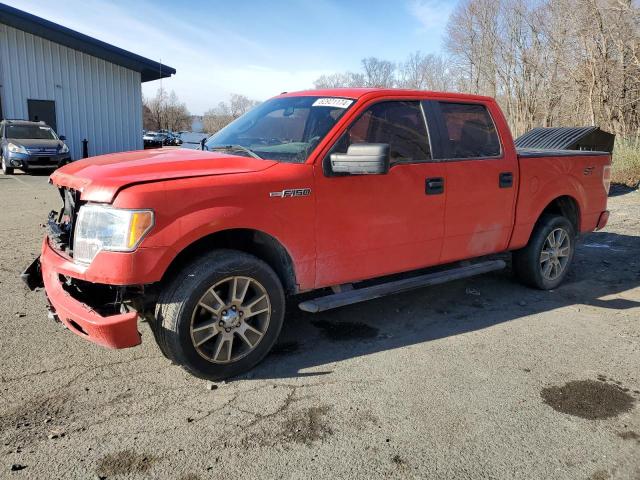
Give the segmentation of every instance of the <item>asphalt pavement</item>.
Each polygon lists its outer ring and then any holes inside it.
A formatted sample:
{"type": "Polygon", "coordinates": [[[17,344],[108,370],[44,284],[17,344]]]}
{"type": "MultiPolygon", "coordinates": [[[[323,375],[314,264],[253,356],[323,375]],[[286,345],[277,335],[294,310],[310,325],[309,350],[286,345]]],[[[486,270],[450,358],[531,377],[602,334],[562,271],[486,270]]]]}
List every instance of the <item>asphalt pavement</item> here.
{"type": "Polygon", "coordinates": [[[282,336],[274,352],[251,374],[217,385],[194,378],[162,357],[146,324],[141,324],[143,345],[127,350],[107,350],[87,342],[47,318],[44,292],[28,293],[17,276],[39,251],[47,212],[60,207],[60,197],[44,176],[0,176],[0,423],[0,478],[162,478],[186,480],[223,478],[350,479],[400,478],[521,479],[640,479],[640,193],[618,189],[610,199],[611,219],[607,229],[582,237],[569,280],[554,292],[533,291],[514,282],[508,270],[385,298],[316,315],[298,311],[292,301],[282,336]]]}

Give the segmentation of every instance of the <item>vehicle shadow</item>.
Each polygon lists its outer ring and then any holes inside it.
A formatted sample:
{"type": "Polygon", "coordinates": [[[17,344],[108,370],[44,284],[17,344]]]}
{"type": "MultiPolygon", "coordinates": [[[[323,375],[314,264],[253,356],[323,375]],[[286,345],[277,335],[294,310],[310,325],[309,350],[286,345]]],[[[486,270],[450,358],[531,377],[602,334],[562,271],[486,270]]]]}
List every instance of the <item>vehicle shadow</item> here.
{"type": "Polygon", "coordinates": [[[299,310],[296,302],[291,302],[279,342],[265,361],[249,373],[238,378],[255,378],[266,379],[329,375],[335,362],[475,331],[534,314],[580,304],[615,310],[623,310],[640,307],[640,302],[623,298],[605,298],[640,286],[640,237],[604,232],[589,233],[581,238],[574,260],[573,267],[563,285],[552,291],[541,291],[522,286],[513,279],[509,269],[473,278],[421,289],[317,314],[306,313],[299,310]]]}
{"type": "Polygon", "coordinates": [[[610,188],[609,195],[609,197],[614,197],[624,195],[628,193],[632,192],[638,189],[638,187],[632,187],[622,184],[612,184],[610,188]]]}

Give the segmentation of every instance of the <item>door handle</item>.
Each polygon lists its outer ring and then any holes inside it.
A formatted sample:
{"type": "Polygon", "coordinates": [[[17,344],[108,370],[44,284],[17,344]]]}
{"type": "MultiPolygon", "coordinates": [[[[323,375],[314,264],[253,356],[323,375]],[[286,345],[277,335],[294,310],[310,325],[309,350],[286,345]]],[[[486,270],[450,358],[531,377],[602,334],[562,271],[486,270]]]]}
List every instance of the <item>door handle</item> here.
{"type": "Polygon", "coordinates": [[[444,178],[440,177],[433,177],[431,178],[427,178],[425,184],[425,191],[426,195],[433,195],[442,194],[444,191],[444,178]]]}
{"type": "Polygon", "coordinates": [[[502,188],[511,188],[513,185],[513,173],[511,172],[502,172],[499,176],[499,187],[502,188]]]}

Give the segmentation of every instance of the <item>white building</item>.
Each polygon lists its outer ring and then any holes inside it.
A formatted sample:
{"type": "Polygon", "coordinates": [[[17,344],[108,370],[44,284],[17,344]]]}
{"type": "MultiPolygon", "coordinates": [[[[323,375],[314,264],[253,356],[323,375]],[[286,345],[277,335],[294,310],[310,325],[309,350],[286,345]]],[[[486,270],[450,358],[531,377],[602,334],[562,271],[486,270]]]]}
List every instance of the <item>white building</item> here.
{"type": "Polygon", "coordinates": [[[174,69],[46,20],[0,3],[0,118],[45,121],[60,135],[64,135],[73,159],[82,158],[82,141],[87,138],[89,156],[143,148],[142,135],[142,106],[141,83],[168,77],[176,73],[174,69]]]}

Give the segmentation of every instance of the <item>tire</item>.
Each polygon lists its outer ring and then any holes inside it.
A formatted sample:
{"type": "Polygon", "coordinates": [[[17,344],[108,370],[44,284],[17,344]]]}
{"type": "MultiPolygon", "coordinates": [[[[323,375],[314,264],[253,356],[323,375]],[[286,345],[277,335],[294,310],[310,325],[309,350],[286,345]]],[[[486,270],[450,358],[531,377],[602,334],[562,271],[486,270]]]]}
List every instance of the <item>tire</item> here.
{"type": "Polygon", "coordinates": [[[570,268],[575,252],[576,240],[576,233],[572,223],[566,217],[555,215],[544,215],[537,223],[526,247],[513,253],[512,261],[514,272],[519,281],[529,286],[543,290],[555,289],[566,277],[570,268]],[[560,246],[553,246],[550,235],[554,232],[553,241],[560,246]]]}
{"type": "Polygon", "coordinates": [[[172,361],[198,377],[216,381],[244,373],[252,368],[265,357],[277,340],[284,320],[285,300],[283,287],[275,272],[264,262],[252,255],[232,250],[218,250],[197,258],[182,269],[166,284],[159,296],[152,325],[156,339],[162,352],[172,361]]]}
{"type": "Polygon", "coordinates": [[[1,163],[2,171],[4,175],[11,175],[14,173],[14,169],[12,167],[8,167],[5,160],[4,156],[1,151],[0,154],[0,159],[1,163]]]}

